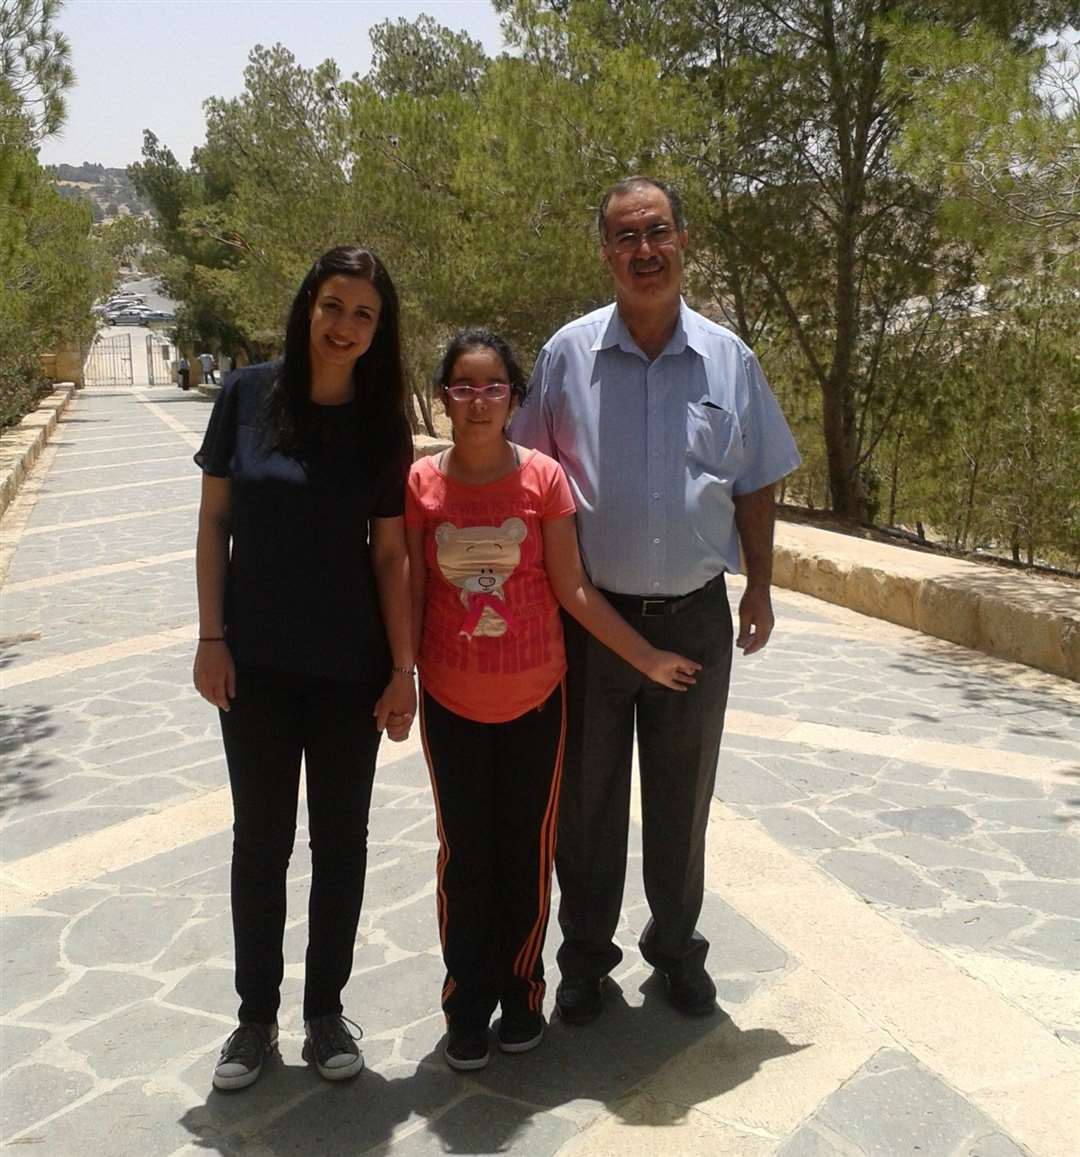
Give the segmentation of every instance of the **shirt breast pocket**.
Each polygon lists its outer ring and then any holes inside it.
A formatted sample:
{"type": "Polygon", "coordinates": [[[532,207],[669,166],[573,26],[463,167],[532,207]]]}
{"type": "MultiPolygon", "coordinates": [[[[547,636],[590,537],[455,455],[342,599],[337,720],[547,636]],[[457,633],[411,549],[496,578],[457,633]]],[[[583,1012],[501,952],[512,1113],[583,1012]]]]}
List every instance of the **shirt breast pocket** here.
{"type": "Polygon", "coordinates": [[[736,415],[708,399],[687,403],[686,430],[686,457],[688,467],[693,478],[706,473],[729,484],[735,479],[742,457],[742,432],[736,415]]]}

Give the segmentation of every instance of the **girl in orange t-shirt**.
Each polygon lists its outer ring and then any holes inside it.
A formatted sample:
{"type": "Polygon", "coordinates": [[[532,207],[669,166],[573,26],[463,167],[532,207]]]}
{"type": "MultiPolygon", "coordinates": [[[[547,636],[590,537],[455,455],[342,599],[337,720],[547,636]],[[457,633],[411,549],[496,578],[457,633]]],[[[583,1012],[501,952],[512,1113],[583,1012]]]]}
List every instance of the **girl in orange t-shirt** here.
{"type": "Polygon", "coordinates": [[[579,556],[572,497],[562,468],[552,459],[508,442],[504,431],[513,408],[525,395],[526,381],[505,340],[482,329],[460,333],[449,345],[438,371],[437,387],[453,427],[453,447],[412,465],[406,500],[406,522],[421,689],[420,722],[436,805],[439,839],[437,908],[447,974],[441,998],[449,1029],[443,1055],[454,1070],[482,1069],[489,1061],[488,1026],[495,1007],[502,1004],[497,1041],[502,1052],[525,1052],[539,1044],[544,1032],[542,953],[548,918],[564,734],[565,666],[560,605],[623,659],[657,682],[679,692],[693,684],[697,662],[653,647],[620,617],[588,581],[579,556]]]}

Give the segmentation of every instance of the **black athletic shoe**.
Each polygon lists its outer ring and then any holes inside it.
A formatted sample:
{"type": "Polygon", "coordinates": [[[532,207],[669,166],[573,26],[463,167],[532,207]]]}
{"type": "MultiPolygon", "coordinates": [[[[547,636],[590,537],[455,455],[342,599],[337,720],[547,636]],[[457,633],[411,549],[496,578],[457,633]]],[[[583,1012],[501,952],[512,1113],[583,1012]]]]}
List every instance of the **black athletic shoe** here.
{"type": "Polygon", "coordinates": [[[364,1059],[357,1042],[362,1036],[362,1031],[358,1025],[339,1014],[326,1014],[305,1022],[306,1037],[302,1052],[303,1059],[314,1066],[324,1079],[332,1081],[345,1080],[358,1074],[364,1068],[364,1059]]]}
{"type": "Polygon", "coordinates": [[[558,986],[556,994],[556,1005],[561,1019],[568,1025],[584,1025],[594,1020],[600,1015],[603,1006],[602,987],[604,978],[594,979],[582,979],[564,978],[558,986]]]}
{"type": "Polygon", "coordinates": [[[487,1032],[479,1032],[450,1029],[444,1049],[444,1057],[448,1066],[457,1071],[477,1070],[486,1067],[490,1060],[487,1032]]]}
{"type": "Polygon", "coordinates": [[[214,1070],[212,1081],[214,1087],[221,1090],[238,1090],[253,1084],[259,1076],[265,1059],[277,1049],[278,1027],[276,1023],[268,1025],[249,1022],[240,1024],[227,1039],[224,1044],[214,1070]]]}
{"type": "Polygon", "coordinates": [[[505,1053],[522,1053],[532,1050],[540,1044],[545,1032],[545,1022],[541,1013],[529,1011],[508,1014],[504,1012],[498,1027],[497,1037],[500,1050],[505,1053]]]}

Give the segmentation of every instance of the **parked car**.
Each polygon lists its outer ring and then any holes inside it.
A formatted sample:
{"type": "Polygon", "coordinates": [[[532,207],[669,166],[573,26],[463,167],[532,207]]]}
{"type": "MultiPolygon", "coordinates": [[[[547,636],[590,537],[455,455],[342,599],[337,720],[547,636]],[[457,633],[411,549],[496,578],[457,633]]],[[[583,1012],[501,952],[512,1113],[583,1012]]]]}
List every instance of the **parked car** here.
{"type": "Polygon", "coordinates": [[[105,315],[109,324],[121,326],[128,325],[149,325],[149,320],[145,311],[141,310],[129,309],[105,315]]]}

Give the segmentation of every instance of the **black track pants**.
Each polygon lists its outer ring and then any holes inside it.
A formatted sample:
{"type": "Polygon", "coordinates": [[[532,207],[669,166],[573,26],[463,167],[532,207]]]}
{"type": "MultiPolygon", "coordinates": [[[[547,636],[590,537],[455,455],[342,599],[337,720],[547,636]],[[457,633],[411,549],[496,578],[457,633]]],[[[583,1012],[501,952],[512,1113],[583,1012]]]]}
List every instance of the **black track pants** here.
{"type": "Polygon", "coordinates": [[[490,724],[468,720],[444,708],[425,691],[421,698],[421,728],[435,796],[440,848],[437,866],[437,912],[447,974],[442,997],[442,1007],[452,1026],[478,1029],[486,1026],[500,1001],[504,1012],[542,1009],[544,990],[542,954],[549,913],[552,868],[555,848],[564,728],[565,689],[561,683],[542,705],[509,722],[490,724]]]}

